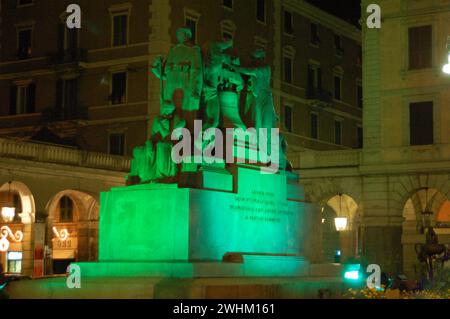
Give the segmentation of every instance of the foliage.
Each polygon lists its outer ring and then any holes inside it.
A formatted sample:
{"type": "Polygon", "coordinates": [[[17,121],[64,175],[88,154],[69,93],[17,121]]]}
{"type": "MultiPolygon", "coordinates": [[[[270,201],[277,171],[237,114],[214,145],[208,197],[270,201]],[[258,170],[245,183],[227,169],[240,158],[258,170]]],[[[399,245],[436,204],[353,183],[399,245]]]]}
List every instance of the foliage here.
{"type": "Polygon", "coordinates": [[[353,289],[349,289],[344,296],[345,298],[354,299],[450,299],[450,289],[435,289],[431,290],[411,291],[401,291],[397,289],[394,290],[390,289],[385,289],[366,288],[361,290],[353,289]]]}

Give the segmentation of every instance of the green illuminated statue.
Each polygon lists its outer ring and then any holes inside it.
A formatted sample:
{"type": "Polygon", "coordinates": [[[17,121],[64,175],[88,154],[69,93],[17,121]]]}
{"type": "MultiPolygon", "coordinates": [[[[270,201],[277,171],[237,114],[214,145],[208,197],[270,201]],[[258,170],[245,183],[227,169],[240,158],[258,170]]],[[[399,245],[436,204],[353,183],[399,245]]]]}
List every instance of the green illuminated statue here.
{"type": "Polygon", "coordinates": [[[152,127],[152,139],[147,141],[143,147],[136,147],[133,151],[133,159],[131,163],[131,171],[127,178],[128,184],[145,183],[170,177],[176,176],[177,172],[177,165],[172,161],[171,154],[173,144],[170,138],[171,134],[174,129],[186,127],[186,121],[173,113],[170,115],[162,115],[155,118],[152,127]]]}
{"type": "MultiPolygon", "coordinates": [[[[271,67],[265,63],[265,51],[258,49],[252,55],[252,65],[248,67],[241,67],[239,58],[231,52],[233,41],[227,40],[211,43],[205,47],[203,58],[200,48],[191,44],[192,32],[187,28],[177,29],[177,43],[171,50],[165,60],[161,55],[156,58],[151,70],[160,81],[160,114],[154,121],[152,127],[152,139],[146,142],[145,146],[136,148],[133,153],[132,167],[128,179],[129,184],[149,182],[177,176],[177,167],[172,160],[171,153],[174,143],[171,139],[171,134],[175,128],[187,128],[190,133],[194,133],[193,122],[200,117],[203,121],[203,131],[212,128],[247,128],[240,116],[242,112],[249,120],[248,126],[256,129],[258,138],[262,141],[267,141],[267,154],[270,155],[272,148],[280,153],[280,169],[285,169],[288,164],[286,160],[286,140],[282,136],[278,145],[271,145],[271,129],[276,127],[277,120],[270,83],[271,77],[271,67]],[[240,105],[240,96],[245,86],[247,86],[247,93],[245,105],[240,105]],[[266,129],[267,139],[262,140],[259,129],[266,129]],[[249,79],[246,83],[242,75],[249,79]]],[[[209,142],[194,137],[194,147],[203,150],[215,137],[211,136],[209,142]]]]}
{"type": "Polygon", "coordinates": [[[165,62],[163,62],[161,57],[158,57],[154,64],[153,73],[160,79],[165,81],[162,96],[163,100],[162,111],[163,114],[171,114],[175,109],[178,103],[182,110],[187,112],[198,111],[200,107],[200,98],[203,82],[203,76],[201,50],[198,46],[194,46],[190,44],[192,37],[191,29],[185,28],[179,28],[176,33],[178,42],[170,51],[165,62]]]}
{"type": "Polygon", "coordinates": [[[250,76],[250,93],[247,97],[246,105],[245,109],[246,113],[250,113],[250,117],[256,130],[263,128],[270,129],[275,128],[278,118],[274,108],[272,91],[270,86],[271,76],[271,67],[264,62],[266,56],[264,51],[261,48],[252,53],[253,65],[247,68],[234,64],[230,67],[241,73],[250,76]]]}

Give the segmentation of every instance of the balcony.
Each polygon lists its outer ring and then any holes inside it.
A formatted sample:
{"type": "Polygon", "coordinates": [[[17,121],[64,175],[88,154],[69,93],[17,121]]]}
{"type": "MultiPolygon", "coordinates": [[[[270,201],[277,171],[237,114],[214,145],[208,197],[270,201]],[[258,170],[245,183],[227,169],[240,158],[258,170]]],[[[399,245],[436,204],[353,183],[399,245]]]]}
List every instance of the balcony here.
{"type": "Polygon", "coordinates": [[[58,107],[51,107],[43,110],[42,113],[41,120],[44,122],[56,122],[61,121],[80,120],[84,120],[88,119],[88,108],[83,106],[78,106],[72,109],[66,109],[58,107]]]}
{"type": "Polygon", "coordinates": [[[0,158],[8,158],[26,160],[35,162],[39,162],[77,166],[91,168],[125,172],[129,171],[131,161],[129,157],[117,156],[101,153],[88,152],[71,148],[26,142],[20,142],[13,140],[0,138],[0,158]]]}
{"type": "Polygon", "coordinates": [[[353,167],[358,167],[361,163],[361,150],[342,150],[322,151],[318,151],[309,150],[293,153],[289,153],[288,156],[289,160],[292,162],[294,169],[311,169],[320,168],[353,167]]]}
{"type": "Polygon", "coordinates": [[[306,99],[315,100],[320,101],[326,103],[331,103],[332,100],[332,96],[331,92],[318,88],[309,87],[306,91],[306,99]]]}
{"type": "Polygon", "coordinates": [[[87,50],[78,48],[74,49],[66,50],[57,54],[50,56],[49,60],[49,64],[54,65],[79,64],[77,63],[87,62],[87,50]]]}

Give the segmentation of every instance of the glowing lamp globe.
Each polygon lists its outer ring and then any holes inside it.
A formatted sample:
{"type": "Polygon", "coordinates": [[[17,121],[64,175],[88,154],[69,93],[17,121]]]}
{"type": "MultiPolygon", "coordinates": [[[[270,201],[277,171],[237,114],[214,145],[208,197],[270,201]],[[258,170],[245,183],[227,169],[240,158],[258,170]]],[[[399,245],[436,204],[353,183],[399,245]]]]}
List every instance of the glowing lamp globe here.
{"type": "Polygon", "coordinates": [[[448,59],[448,64],[445,64],[443,67],[443,72],[450,75],[450,54],[449,52],[448,59]]]}
{"type": "Polygon", "coordinates": [[[15,214],[15,207],[11,207],[5,206],[7,207],[2,207],[1,212],[2,217],[5,222],[12,222],[14,218],[15,214]]]}
{"type": "Polygon", "coordinates": [[[443,66],[443,72],[450,75],[450,64],[447,64],[443,66]]]}
{"type": "Polygon", "coordinates": [[[346,230],[347,226],[347,218],[343,217],[337,217],[339,218],[335,218],[335,226],[337,231],[342,231],[346,230]]]}

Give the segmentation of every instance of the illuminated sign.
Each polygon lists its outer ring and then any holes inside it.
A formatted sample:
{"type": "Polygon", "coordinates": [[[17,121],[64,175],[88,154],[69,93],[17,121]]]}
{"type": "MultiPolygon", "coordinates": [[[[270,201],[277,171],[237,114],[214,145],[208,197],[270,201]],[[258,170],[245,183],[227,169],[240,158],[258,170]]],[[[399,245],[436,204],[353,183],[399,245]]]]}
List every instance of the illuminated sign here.
{"type": "Polygon", "coordinates": [[[4,226],[0,228],[0,237],[1,235],[0,242],[0,251],[5,252],[9,249],[10,243],[8,239],[8,235],[14,242],[21,242],[23,238],[23,233],[19,230],[14,233],[12,231],[8,226],[4,226]]]}
{"type": "Polygon", "coordinates": [[[68,239],[69,235],[69,234],[67,229],[62,229],[58,232],[57,228],[55,227],[52,228],[54,234],[56,238],[61,240],[62,241],[66,241],[68,239]]]}

